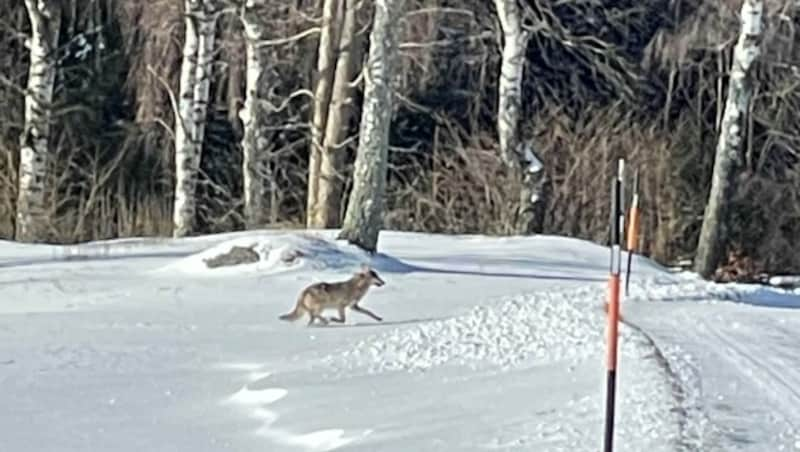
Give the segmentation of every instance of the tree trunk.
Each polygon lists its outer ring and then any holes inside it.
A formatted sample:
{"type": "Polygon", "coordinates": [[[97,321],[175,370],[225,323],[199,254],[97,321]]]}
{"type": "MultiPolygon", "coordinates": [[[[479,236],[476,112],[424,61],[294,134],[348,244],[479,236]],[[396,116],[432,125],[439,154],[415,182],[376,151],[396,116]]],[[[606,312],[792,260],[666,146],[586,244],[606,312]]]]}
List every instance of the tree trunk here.
{"type": "Polygon", "coordinates": [[[56,1],[25,0],[31,27],[31,38],[29,42],[30,60],[24,115],[24,130],[20,137],[20,154],[18,180],[18,189],[15,238],[20,241],[38,241],[47,239],[50,221],[45,197],[52,163],[52,159],[48,147],[50,136],[53,93],[57,67],[57,58],[56,51],[58,43],[61,13],[56,1]]]}
{"type": "Polygon", "coordinates": [[[341,7],[344,2],[340,0],[323,0],[322,22],[317,59],[317,78],[314,94],[314,100],[312,124],[312,140],[309,158],[308,190],[306,220],[308,228],[320,227],[317,219],[319,208],[319,187],[325,131],[335,72],[336,56],[336,48],[341,26],[341,7]]]}
{"type": "Polygon", "coordinates": [[[186,0],[185,5],[186,18],[185,23],[186,30],[181,71],[179,99],[179,118],[176,118],[175,149],[176,182],[173,212],[173,235],[179,238],[193,233],[196,210],[196,191],[205,126],[212,69],[217,13],[217,6],[214,0],[186,0]]]}
{"type": "Polygon", "coordinates": [[[397,56],[397,25],[402,5],[402,0],[376,0],[365,79],[364,96],[360,126],[358,151],[355,164],[353,185],[342,230],[339,237],[370,252],[376,252],[379,233],[382,226],[388,154],[388,139],[390,122],[392,115],[392,98],[391,81],[397,56]]]}
{"type": "Polygon", "coordinates": [[[523,77],[527,46],[530,36],[529,32],[522,29],[520,21],[521,12],[516,0],[494,0],[503,33],[503,43],[501,70],[498,87],[498,105],[497,128],[503,160],[510,169],[519,172],[521,183],[519,198],[519,205],[515,218],[514,230],[522,235],[542,231],[545,200],[545,177],[542,164],[529,143],[523,143],[520,136],[520,121],[523,77]]]}
{"type": "MultiPolygon", "coordinates": [[[[244,55],[240,55],[242,49],[238,45],[230,51],[237,54],[227,56],[228,61],[227,76],[227,91],[226,96],[227,100],[228,120],[230,122],[234,136],[242,137],[244,133],[243,128],[243,124],[239,123],[240,112],[244,105],[244,99],[242,89],[243,80],[246,76],[247,62],[247,50],[245,45],[244,51],[244,55]]],[[[245,35],[245,43],[247,39],[247,35],[245,35]]]]}
{"type": "Polygon", "coordinates": [[[750,70],[754,62],[759,57],[762,31],[762,20],[763,4],[761,0],[745,0],[740,12],[741,30],[737,43],[734,49],[725,105],[717,143],[709,197],[705,211],[694,264],[695,271],[705,278],[711,277],[719,262],[726,242],[725,225],[727,210],[733,190],[733,181],[738,160],[738,154],[743,136],[744,118],[747,112],[753,88],[750,70]]]}
{"type": "Polygon", "coordinates": [[[243,18],[246,47],[246,85],[245,102],[240,114],[244,129],[244,134],[242,142],[243,152],[244,212],[247,228],[260,227],[270,219],[267,213],[272,204],[268,199],[267,188],[272,186],[271,167],[266,154],[269,145],[266,133],[269,122],[269,113],[266,108],[266,97],[270,88],[267,78],[267,53],[257,45],[264,36],[263,8],[249,2],[245,7],[243,18]]]}
{"type": "Polygon", "coordinates": [[[356,16],[358,0],[347,0],[343,24],[338,45],[338,54],[330,105],[329,104],[319,171],[316,205],[309,223],[311,227],[332,228],[339,226],[344,180],[343,176],[345,159],[345,143],[348,136],[349,121],[354,108],[352,83],[361,61],[361,51],[356,37],[357,25],[356,16]]]}

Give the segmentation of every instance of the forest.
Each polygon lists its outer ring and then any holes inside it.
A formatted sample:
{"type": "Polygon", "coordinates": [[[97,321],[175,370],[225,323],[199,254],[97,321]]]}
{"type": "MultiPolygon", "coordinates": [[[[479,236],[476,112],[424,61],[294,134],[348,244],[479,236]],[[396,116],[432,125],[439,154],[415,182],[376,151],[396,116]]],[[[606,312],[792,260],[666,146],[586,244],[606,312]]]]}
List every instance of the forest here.
{"type": "Polygon", "coordinates": [[[718,143],[732,131],[730,188],[721,227],[723,245],[715,264],[715,279],[753,279],[762,274],[800,272],[800,99],[800,4],[792,0],[184,0],[0,0],[0,238],[60,243],[135,236],[180,236],[258,228],[337,228],[365,202],[352,200],[360,179],[357,158],[385,158],[385,191],[378,214],[381,229],[499,235],[543,233],[578,237],[604,244],[608,242],[609,189],[617,158],[625,158],[630,172],[639,171],[641,194],[641,252],[664,264],[686,266],[695,259],[711,188],[718,143]],[[750,93],[741,116],[726,121],[738,40],[748,31],[740,18],[750,3],[759,5],[759,29],[750,44],[761,49],[742,82],[750,93]],[[518,86],[504,80],[504,54],[519,55],[518,86]],[[20,211],[37,205],[35,222],[21,221],[20,211]],[[47,171],[31,177],[24,154],[47,171]],[[386,125],[387,139],[372,139],[371,131],[386,125]],[[26,103],[36,85],[50,88],[26,103]],[[393,29],[394,37],[375,39],[381,29],[393,29]],[[520,165],[536,163],[535,172],[520,171],[520,165]],[[511,130],[503,114],[516,114],[511,130]],[[533,159],[514,161],[514,152],[533,159]]]}

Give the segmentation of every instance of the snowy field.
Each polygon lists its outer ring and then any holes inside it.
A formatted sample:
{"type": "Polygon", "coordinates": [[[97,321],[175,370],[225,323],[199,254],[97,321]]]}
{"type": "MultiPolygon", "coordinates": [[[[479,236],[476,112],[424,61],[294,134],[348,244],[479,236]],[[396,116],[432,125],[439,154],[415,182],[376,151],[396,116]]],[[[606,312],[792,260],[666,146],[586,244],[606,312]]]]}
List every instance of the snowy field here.
{"type": "MultiPolygon", "coordinates": [[[[605,291],[608,249],[588,242],[560,237],[498,238],[383,232],[378,256],[371,258],[336,240],[334,231],[305,233],[280,231],[227,234],[179,240],[129,239],[64,247],[0,243],[0,451],[505,451],[601,451],[605,389],[605,291]],[[343,280],[368,261],[388,284],[370,291],[361,305],[384,317],[380,323],[350,310],[346,324],[307,328],[305,319],[290,324],[277,318],[291,309],[300,290],[311,282],[343,280]],[[229,250],[232,245],[253,246],[261,258],[258,263],[209,269],[203,261],[229,250]]],[[[618,451],[800,451],[800,309],[800,294],[752,286],[707,284],[688,274],[671,273],[646,259],[635,259],[630,297],[623,300],[616,445],[618,451]]]]}

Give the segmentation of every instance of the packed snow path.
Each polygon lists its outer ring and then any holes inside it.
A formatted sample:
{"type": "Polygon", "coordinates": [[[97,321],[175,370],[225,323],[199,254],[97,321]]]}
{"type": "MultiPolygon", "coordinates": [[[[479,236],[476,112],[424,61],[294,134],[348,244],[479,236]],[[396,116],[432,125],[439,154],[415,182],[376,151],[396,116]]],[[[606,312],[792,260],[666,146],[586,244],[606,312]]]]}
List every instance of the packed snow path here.
{"type": "Polygon", "coordinates": [[[636,300],[625,307],[627,319],[646,331],[659,348],[684,389],[684,409],[690,419],[691,432],[688,436],[700,451],[800,451],[800,344],[798,337],[800,326],[800,295],[770,289],[741,286],[730,287],[694,282],[672,285],[646,285],[633,293],[636,300]]]}

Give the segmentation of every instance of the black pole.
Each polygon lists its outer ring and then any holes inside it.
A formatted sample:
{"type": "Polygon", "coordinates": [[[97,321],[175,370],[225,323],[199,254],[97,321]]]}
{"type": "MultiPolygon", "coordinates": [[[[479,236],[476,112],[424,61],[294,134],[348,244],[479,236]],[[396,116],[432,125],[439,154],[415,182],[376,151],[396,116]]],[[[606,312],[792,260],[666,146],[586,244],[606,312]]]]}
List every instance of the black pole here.
{"type": "Polygon", "coordinates": [[[606,390],[607,394],[606,405],[606,418],[605,433],[604,452],[613,452],[614,419],[615,417],[615,400],[616,378],[616,370],[608,370],[607,379],[607,385],[606,390]]]}
{"type": "MultiPolygon", "coordinates": [[[[633,186],[633,192],[631,206],[631,210],[628,221],[636,221],[633,217],[638,215],[639,189],[639,171],[637,169],[634,175],[633,186]]],[[[625,295],[627,296],[629,292],[629,287],[632,262],[632,256],[636,246],[627,246],[627,260],[625,286],[625,295]]],[[[637,231],[633,231],[635,235],[637,231]]]]}
{"type": "Polygon", "coordinates": [[[629,250],[628,249],[626,273],[625,288],[625,295],[627,296],[629,293],[630,274],[631,274],[632,259],[633,251],[629,250]]]}

